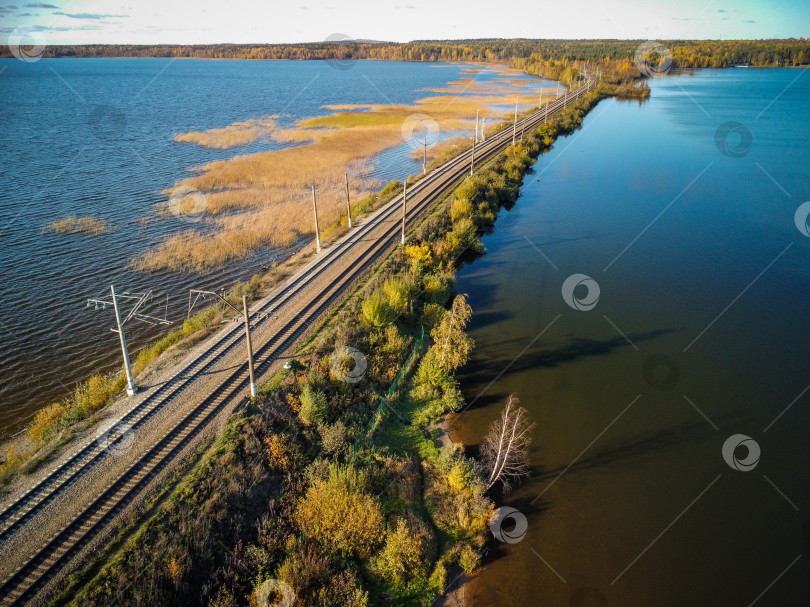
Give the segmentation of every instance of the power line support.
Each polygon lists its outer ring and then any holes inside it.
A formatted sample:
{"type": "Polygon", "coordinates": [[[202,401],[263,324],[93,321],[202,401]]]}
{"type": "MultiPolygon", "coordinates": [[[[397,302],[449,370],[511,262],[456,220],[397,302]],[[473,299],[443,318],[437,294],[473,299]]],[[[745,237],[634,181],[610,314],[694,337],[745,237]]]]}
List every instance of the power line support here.
{"type": "Polygon", "coordinates": [[[129,396],[133,396],[137,391],[137,387],[134,382],[124,328],[127,322],[133,318],[152,325],[167,325],[171,323],[166,319],[138,313],[139,309],[151,298],[152,292],[148,291],[144,293],[133,293],[125,292],[121,294],[117,294],[113,285],[111,285],[111,300],[87,299],[87,308],[94,304],[97,311],[100,304],[104,310],[108,305],[112,305],[115,314],[116,328],[111,328],[111,332],[118,333],[123,356],[126,379],[126,391],[129,396]],[[134,300],[135,304],[125,318],[121,319],[121,311],[119,305],[119,299],[134,300]]]}
{"type": "Polygon", "coordinates": [[[312,185],[312,196],[314,215],[315,225],[316,247],[317,253],[321,253],[321,244],[319,231],[318,220],[317,208],[315,191],[315,187],[316,186],[312,185]]]}
{"type": "Polygon", "coordinates": [[[472,176],[474,171],[475,150],[476,140],[475,142],[475,138],[473,141],[471,157],[471,163],[470,176],[472,176]]]}
{"type": "Polygon", "coordinates": [[[479,127],[479,110],[477,110],[476,112],[476,116],[475,137],[475,143],[479,142],[478,141],[479,127]]]}
{"type": "Polygon", "coordinates": [[[114,285],[111,285],[111,293],[117,328],[117,332],[119,335],[123,355],[125,372],[127,381],[127,385],[126,389],[128,396],[132,396],[137,392],[137,388],[134,383],[126,340],[115,291],[114,285]]]}
{"type": "Polygon", "coordinates": [[[405,178],[403,189],[403,207],[401,233],[401,244],[404,245],[405,243],[405,236],[406,214],[406,210],[407,188],[407,177],[405,178]]]}
{"type": "Polygon", "coordinates": [[[423,174],[426,174],[426,158],[427,140],[425,136],[424,141],[423,162],[423,174]]]}
{"type": "Polygon", "coordinates": [[[247,350],[247,358],[249,374],[249,383],[250,395],[252,398],[257,396],[257,385],[255,379],[254,365],[251,333],[250,329],[249,312],[247,302],[246,295],[242,295],[243,311],[239,310],[224,297],[225,292],[223,288],[222,294],[212,291],[207,290],[189,289],[189,296],[188,317],[190,317],[191,311],[199,298],[202,296],[213,296],[238,314],[242,314],[244,319],[247,350]],[[197,295],[192,303],[192,294],[197,295]]]}
{"type": "Polygon", "coordinates": [[[254,366],[252,344],[248,308],[246,297],[246,295],[242,296],[247,348],[249,372],[250,390],[250,394],[253,399],[257,396],[257,387],[254,374],[254,366]]]}
{"type": "Polygon", "coordinates": [[[515,111],[514,115],[513,130],[513,134],[512,145],[514,146],[516,142],[516,125],[517,119],[518,101],[518,97],[516,97],[515,111]]]}
{"type": "Polygon", "coordinates": [[[348,175],[346,172],[345,177],[346,184],[347,202],[348,226],[350,229],[353,227],[352,220],[351,208],[350,203],[350,199],[349,186],[348,175]]]}

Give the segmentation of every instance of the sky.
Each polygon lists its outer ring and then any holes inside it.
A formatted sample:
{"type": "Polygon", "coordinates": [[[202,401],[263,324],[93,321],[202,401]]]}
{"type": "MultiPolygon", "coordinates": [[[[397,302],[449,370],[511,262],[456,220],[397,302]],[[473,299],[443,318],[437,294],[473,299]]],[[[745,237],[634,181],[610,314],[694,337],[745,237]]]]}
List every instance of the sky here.
{"type": "Polygon", "coordinates": [[[285,0],[103,0],[51,0],[43,3],[20,0],[0,0],[0,40],[22,27],[38,30],[47,44],[121,43],[126,44],[281,43],[323,41],[339,33],[348,38],[401,42],[429,39],[497,38],[552,38],[717,39],[810,37],[810,5],[807,0],[639,0],[507,0],[495,3],[476,0],[285,0]]]}

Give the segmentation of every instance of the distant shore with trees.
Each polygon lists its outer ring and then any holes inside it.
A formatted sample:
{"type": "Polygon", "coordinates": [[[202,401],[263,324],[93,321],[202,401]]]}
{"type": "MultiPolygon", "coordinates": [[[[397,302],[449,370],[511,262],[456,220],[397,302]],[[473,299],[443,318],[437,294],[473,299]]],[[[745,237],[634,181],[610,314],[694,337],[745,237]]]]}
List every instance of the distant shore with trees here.
{"type": "MultiPolygon", "coordinates": [[[[398,61],[510,63],[517,60],[538,59],[557,62],[624,63],[631,68],[636,50],[645,40],[565,40],[543,39],[479,39],[475,40],[430,40],[399,43],[354,40],[283,44],[141,45],[56,45],[46,47],[43,57],[56,58],[79,57],[164,57],[214,59],[298,60],[352,60],[365,59],[398,61]]],[[[810,38],[756,40],[663,40],[659,41],[672,53],[672,68],[721,68],[745,65],[764,67],[795,67],[810,64],[810,38]]],[[[9,48],[3,48],[0,57],[12,57],[9,48]]]]}

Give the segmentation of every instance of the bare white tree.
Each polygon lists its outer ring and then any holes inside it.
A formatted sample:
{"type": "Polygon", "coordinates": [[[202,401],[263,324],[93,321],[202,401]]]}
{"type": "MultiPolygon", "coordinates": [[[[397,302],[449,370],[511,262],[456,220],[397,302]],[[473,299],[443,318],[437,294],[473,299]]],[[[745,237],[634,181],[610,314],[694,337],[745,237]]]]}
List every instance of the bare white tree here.
{"type": "Polygon", "coordinates": [[[529,421],[526,409],[520,406],[516,394],[510,394],[500,418],[492,422],[483,443],[481,457],[481,465],[487,480],[488,489],[500,481],[505,494],[511,492],[513,484],[530,475],[528,449],[532,439],[531,433],[536,424],[529,421]]]}

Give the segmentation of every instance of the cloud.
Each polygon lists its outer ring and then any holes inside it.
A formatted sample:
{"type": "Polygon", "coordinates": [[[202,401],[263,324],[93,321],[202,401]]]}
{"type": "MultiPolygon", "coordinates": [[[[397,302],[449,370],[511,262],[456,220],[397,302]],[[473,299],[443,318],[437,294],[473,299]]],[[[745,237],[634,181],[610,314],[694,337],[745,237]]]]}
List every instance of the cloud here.
{"type": "Polygon", "coordinates": [[[757,23],[757,21],[755,20],[745,20],[742,22],[747,23],[757,23]]]}
{"type": "Polygon", "coordinates": [[[716,12],[721,13],[723,13],[728,12],[724,9],[720,9],[716,12]]]}
{"type": "Polygon", "coordinates": [[[19,13],[15,16],[20,17],[31,17],[40,16],[39,13],[25,13],[19,14],[19,13]]]}
{"type": "MultiPolygon", "coordinates": [[[[28,31],[54,32],[64,32],[87,31],[100,31],[104,28],[98,25],[86,25],[75,27],[59,27],[37,26],[36,25],[27,27],[28,31]]],[[[0,34],[9,34],[15,31],[15,28],[7,27],[3,28],[0,28],[0,34]]]]}
{"type": "Polygon", "coordinates": [[[108,18],[118,18],[127,17],[127,15],[115,14],[108,14],[86,13],[76,13],[54,12],[53,15],[59,15],[64,16],[75,19],[81,19],[98,20],[108,18]]]}
{"type": "Polygon", "coordinates": [[[29,8],[35,8],[54,9],[58,9],[59,7],[51,4],[38,2],[39,3],[33,3],[24,5],[24,7],[29,8]]]}

